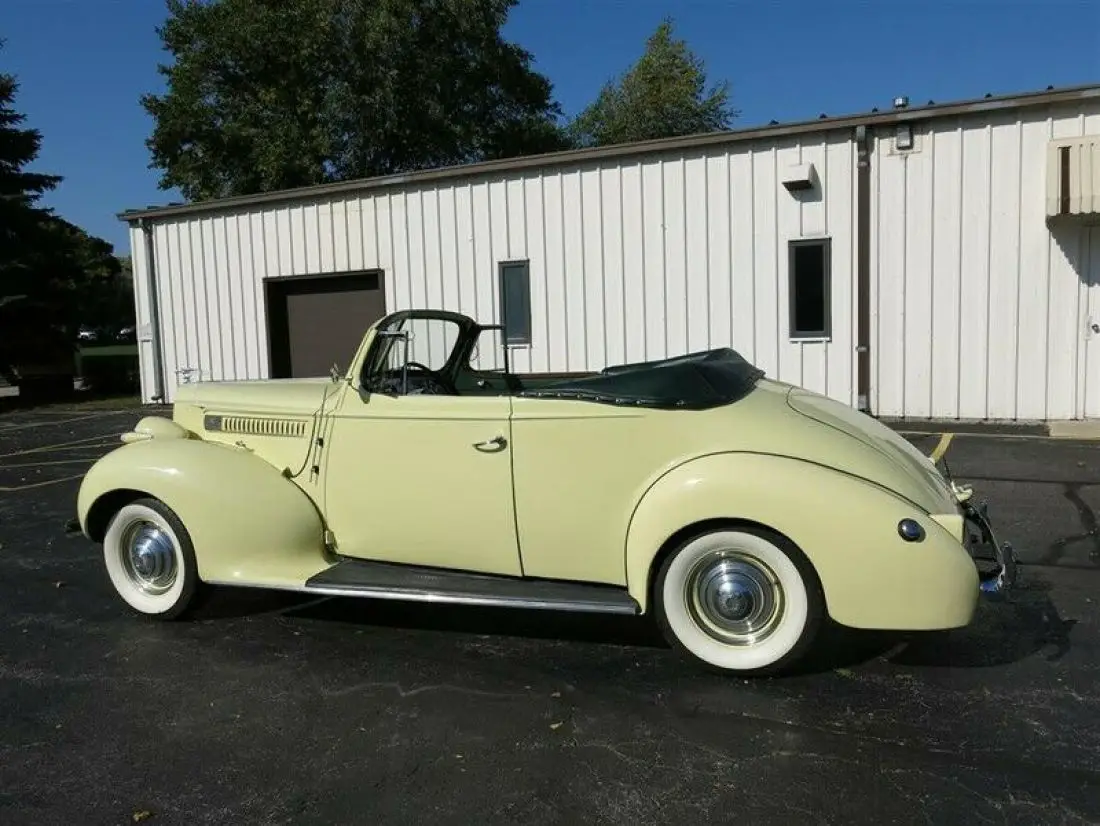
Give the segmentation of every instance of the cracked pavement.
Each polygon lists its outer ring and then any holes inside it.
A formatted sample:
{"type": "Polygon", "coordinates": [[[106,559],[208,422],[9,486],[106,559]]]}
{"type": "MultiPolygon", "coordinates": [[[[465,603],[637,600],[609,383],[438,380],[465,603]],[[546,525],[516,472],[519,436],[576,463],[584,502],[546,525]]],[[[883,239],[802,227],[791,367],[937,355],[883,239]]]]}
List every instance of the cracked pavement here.
{"type": "MultiPolygon", "coordinates": [[[[218,591],[193,622],[163,625],[131,616],[113,595],[93,545],[63,530],[72,513],[78,474],[142,413],[75,410],[0,414],[0,822],[7,824],[149,824],[492,823],[680,824],[689,822],[938,824],[1100,823],[1100,540],[1095,513],[1100,503],[1100,445],[1019,438],[957,436],[947,453],[953,472],[990,502],[990,516],[1024,560],[1019,591],[1008,602],[984,604],[973,627],[950,634],[888,637],[830,631],[803,674],[754,682],[716,677],[683,662],[663,644],[647,621],[331,599],[248,591],[218,591]]],[[[911,437],[927,452],[935,435],[911,437]]]]}

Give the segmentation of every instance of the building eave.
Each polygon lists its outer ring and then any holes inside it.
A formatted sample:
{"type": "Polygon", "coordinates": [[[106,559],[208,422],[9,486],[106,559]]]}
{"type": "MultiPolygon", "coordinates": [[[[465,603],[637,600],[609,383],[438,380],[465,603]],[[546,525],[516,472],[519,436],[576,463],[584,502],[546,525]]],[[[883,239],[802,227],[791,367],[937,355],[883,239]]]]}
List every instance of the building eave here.
{"type": "Polygon", "coordinates": [[[423,170],[412,172],[194,202],[126,210],[116,215],[120,220],[130,223],[198,214],[206,214],[370,192],[393,187],[427,184],[488,175],[542,170],[606,160],[692,151],[747,142],[853,129],[860,126],[875,127],[913,121],[926,121],[989,112],[1071,103],[1100,98],[1100,83],[1009,95],[894,109],[883,111],[831,117],[639,142],[556,152],[423,170]]]}

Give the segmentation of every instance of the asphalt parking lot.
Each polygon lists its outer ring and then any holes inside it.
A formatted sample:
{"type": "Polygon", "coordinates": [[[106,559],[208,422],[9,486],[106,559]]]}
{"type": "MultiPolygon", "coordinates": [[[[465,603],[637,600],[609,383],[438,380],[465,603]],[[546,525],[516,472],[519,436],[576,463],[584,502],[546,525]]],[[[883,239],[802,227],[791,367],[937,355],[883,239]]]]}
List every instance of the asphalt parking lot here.
{"type": "MultiPolygon", "coordinates": [[[[1024,559],[1020,587],[1009,601],[984,605],[974,625],[962,632],[905,639],[831,633],[806,674],[754,682],[718,678],[687,665],[660,643],[646,622],[306,598],[253,592],[219,592],[191,623],[160,624],[133,617],[113,595],[92,544],[65,533],[80,475],[142,412],[74,409],[0,415],[0,824],[438,823],[442,824],[935,823],[1100,823],[1100,532],[1100,443],[956,436],[948,452],[953,471],[989,499],[991,518],[1024,559]]],[[[930,451],[934,435],[912,439],[930,451]]]]}

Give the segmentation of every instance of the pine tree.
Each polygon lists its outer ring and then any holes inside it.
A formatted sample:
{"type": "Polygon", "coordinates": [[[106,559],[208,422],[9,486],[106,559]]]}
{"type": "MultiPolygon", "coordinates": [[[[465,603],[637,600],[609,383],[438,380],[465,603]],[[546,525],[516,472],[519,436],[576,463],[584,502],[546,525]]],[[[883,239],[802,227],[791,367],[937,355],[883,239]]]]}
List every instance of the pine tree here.
{"type": "Polygon", "coordinates": [[[52,211],[37,205],[43,194],[54,189],[62,180],[60,176],[26,171],[25,167],[37,160],[42,137],[38,130],[21,126],[27,118],[13,107],[19,85],[12,74],[0,74],[0,298],[19,289],[25,268],[22,264],[29,250],[33,249],[44,222],[52,215],[52,211]]]}
{"type": "Polygon", "coordinates": [[[708,90],[703,61],[691,52],[684,40],[673,38],[673,21],[666,17],[648,39],[644,55],[617,81],[606,83],[597,98],[568,126],[571,139],[577,146],[597,146],[703,133],[727,129],[738,113],[729,106],[729,84],[726,80],[708,90]]]}

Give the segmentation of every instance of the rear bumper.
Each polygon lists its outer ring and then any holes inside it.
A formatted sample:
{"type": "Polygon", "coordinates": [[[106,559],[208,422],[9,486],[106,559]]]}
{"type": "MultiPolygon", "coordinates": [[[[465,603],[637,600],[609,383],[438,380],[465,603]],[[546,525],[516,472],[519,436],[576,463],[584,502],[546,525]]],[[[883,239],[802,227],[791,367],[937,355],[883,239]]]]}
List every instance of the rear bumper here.
{"type": "Polygon", "coordinates": [[[960,503],[965,521],[965,545],[979,570],[979,588],[985,594],[1004,594],[1011,590],[1016,582],[1019,564],[1012,546],[1008,542],[999,543],[988,516],[988,508],[985,502],[975,505],[967,499],[960,503]]]}
{"type": "Polygon", "coordinates": [[[943,456],[934,454],[930,458],[950,486],[958,503],[959,511],[963,521],[960,540],[977,567],[979,576],[979,590],[984,594],[992,595],[1007,594],[1015,585],[1020,564],[1010,543],[999,541],[988,515],[988,505],[984,500],[975,506],[972,500],[973,492],[971,487],[956,483],[943,456]]]}

